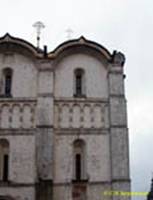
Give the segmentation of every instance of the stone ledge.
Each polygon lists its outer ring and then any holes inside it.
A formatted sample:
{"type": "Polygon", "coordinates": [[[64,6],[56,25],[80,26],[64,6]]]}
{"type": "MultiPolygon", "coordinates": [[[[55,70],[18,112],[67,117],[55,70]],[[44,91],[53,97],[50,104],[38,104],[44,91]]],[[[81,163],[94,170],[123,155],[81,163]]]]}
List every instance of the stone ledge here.
{"type": "Polygon", "coordinates": [[[5,102],[3,103],[8,102],[13,102],[11,103],[15,102],[13,103],[20,102],[35,102],[38,100],[36,98],[28,97],[23,98],[25,97],[16,97],[12,98],[0,97],[0,103],[3,102],[1,103],[5,102]]]}
{"type": "Polygon", "coordinates": [[[131,179],[127,178],[115,178],[117,179],[112,179],[111,183],[112,181],[112,183],[121,182],[131,182],[131,179]]]}
{"type": "Polygon", "coordinates": [[[87,129],[83,128],[84,129],[76,128],[68,128],[62,129],[62,128],[60,129],[54,129],[55,134],[62,135],[76,135],[74,134],[80,135],[84,134],[85,135],[89,135],[93,134],[96,135],[94,134],[102,135],[109,134],[109,129],[103,128],[102,129],[100,128],[101,129],[91,128],[87,129]]]}
{"type": "MultiPolygon", "coordinates": [[[[94,182],[87,181],[89,182],[84,182],[87,183],[89,185],[110,185],[113,183],[110,181],[92,181],[94,182]]],[[[55,182],[54,181],[53,186],[60,186],[71,185],[74,183],[70,182],[55,182]]]]}
{"type": "Polygon", "coordinates": [[[17,129],[13,129],[13,128],[8,129],[4,129],[0,128],[0,136],[5,135],[35,135],[36,131],[37,131],[36,128],[30,129],[19,129],[21,128],[17,129]]]}
{"type": "Polygon", "coordinates": [[[36,185],[35,183],[17,183],[9,181],[6,182],[0,181],[0,188],[3,187],[7,188],[8,187],[32,187],[36,185]]]}
{"type": "Polygon", "coordinates": [[[104,103],[108,104],[108,98],[89,98],[91,97],[87,98],[82,98],[76,97],[78,98],[70,97],[65,98],[67,97],[63,98],[65,97],[55,97],[55,103],[63,103],[61,102],[66,103],[64,102],[69,103],[81,102],[88,103],[104,103]]]}

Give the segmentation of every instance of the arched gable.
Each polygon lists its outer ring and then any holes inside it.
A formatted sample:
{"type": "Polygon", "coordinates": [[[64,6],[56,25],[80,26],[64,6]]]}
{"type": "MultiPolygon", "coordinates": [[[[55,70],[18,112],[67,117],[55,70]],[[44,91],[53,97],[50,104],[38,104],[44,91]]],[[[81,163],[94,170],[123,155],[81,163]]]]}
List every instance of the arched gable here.
{"type": "Polygon", "coordinates": [[[110,61],[112,57],[112,56],[108,50],[106,48],[95,42],[88,40],[82,36],[78,39],[74,40],[70,40],[65,42],[60,45],[53,51],[48,54],[48,57],[51,58],[55,58],[55,59],[59,57],[62,54],[66,52],[66,51],[71,49],[75,51],[76,53],[79,49],[79,52],[84,49],[84,50],[86,49],[90,49],[96,52],[103,57],[108,61],[110,61]]]}
{"type": "Polygon", "coordinates": [[[13,37],[8,33],[7,33],[2,37],[0,39],[0,52],[5,52],[16,51],[24,53],[24,52],[29,54],[29,55],[37,57],[41,57],[43,56],[43,52],[42,50],[37,48],[30,43],[24,40],[19,38],[13,37]]]}

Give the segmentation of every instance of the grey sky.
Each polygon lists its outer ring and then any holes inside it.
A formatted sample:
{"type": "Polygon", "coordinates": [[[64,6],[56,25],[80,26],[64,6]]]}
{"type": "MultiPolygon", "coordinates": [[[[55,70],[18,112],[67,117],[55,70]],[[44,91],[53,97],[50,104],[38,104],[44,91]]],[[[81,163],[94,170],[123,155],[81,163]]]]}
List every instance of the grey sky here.
{"type": "MultiPolygon", "coordinates": [[[[153,171],[153,160],[151,154],[153,150],[153,120],[152,113],[153,109],[152,105],[153,99],[153,57],[152,53],[153,43],[153,0],[67,0],[12,0],[6,0],[1,2],[0,23],[0,35],[2,36],[7,32],[13,35],[27,40],[35,44],[35,31],[32,26],[33,23],[39,20],[43,21],[46,26],[42,33],[41,45],[47,44],[50,51],[54,49],[57,45],[66,40],[66,34],[65,30],[70,26],[74,31],[73,38],[76,38],[83,34],[87,39],[90,39],[102,44],[112,52],[115,49],[119,50],[125,53],[127,59],[125,67],[125,72],[127,76],[126,81],[126,94],[128,102],[128,110],[130,141],[130,157],[132,181],[132,191],[148,191],[150,187],[151,172],[153,171]]],[[[146,199],[138,197],[139,200],[146,199]]]]}

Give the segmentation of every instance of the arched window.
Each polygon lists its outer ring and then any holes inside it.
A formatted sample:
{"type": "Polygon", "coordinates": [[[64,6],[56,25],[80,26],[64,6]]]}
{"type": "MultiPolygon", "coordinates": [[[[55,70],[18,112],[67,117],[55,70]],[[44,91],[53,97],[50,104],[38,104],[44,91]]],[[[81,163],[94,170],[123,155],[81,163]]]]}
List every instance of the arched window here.
{"type": "Polygon", "coordinates": [[[3,78],[4,84],[3,83],[4,86],[4,94],[5,96],[10,97],[11,96],[12,82],[12,69],[8,68],[6,68],[3,70],[3,74],[4,80],[3,78]]]}
{"type": "Polygon", "coordinates": [[[85,93],[84,89],[85,91],[85,75],[84,70],[79,68],[80,69],[76,69],[74,74],[75,76],[75,96],[78,97],[83,96],[85,93]]]}
{"type": "Polygon", "coordinates": [[[9,165],[9,142],[5,139],[0,139],[0,180],[6,182],[4,181],[8,181],[8,177],[9,165]]]}
{"type": "Polygon", "coordinates": [[[74,149],[74,179],[78,181],[85,179],[85,144],[83,140],[78,139],[78,140],[75,141],[73,145],[74,149]]]}

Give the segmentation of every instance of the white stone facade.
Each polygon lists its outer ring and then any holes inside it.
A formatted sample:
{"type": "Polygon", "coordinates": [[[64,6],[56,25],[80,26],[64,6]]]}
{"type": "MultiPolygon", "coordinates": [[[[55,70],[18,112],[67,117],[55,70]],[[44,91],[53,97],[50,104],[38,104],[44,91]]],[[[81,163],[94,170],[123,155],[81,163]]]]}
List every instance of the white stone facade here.
{"type": "MultiPolygon", "coordinates": [[[[25,41],[6,34],[0,41],[0,151],[0,199],[27,200],[108,200],[124,199],[122,197],[111,195],[103,195],[107,191],[130,191],[129,160],[128,135],[126,109],[126,101],[124,91],[124,80],[123,67],[125,59],[123,54],[114,51],[112,55],[103,47],[96,43],[88,40],[82,37],[77,40],[68,41],[62,44],[52,52],[48,53],[33,46],[25,41]],[[76,93],[76,77],[75,70],[80,69],[84,72],[81,80],[82,94],[77,96],[76,93]],[[5,69],[11,69],[11,84],[5,82],[6,76],[4,72],[5,69]],[[6,96],[7,90],[5,83],[11,85],[11,94],[6,96]],[[7,147],[8,162],[3,158],[4,154],[3,149],[7,147]],[[5,167],[8,168],[7,173],[5,167]]],[[[126,196],[125,199],[128,200],[131,198],[126,196]]]]}

